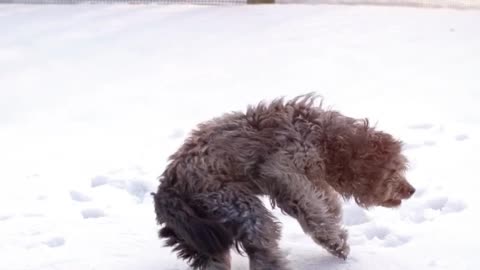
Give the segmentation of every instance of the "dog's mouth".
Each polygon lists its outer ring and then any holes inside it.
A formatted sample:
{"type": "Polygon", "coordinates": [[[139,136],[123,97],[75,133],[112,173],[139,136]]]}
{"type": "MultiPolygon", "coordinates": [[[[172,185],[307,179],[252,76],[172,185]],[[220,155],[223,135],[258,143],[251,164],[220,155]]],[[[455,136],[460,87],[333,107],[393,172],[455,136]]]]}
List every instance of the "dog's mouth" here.
{"type": "Polygon", "coordinates": [[[402,201],[403,200],[397,199],[391,199],[384,201],[382,204],[382,206],[387,207],[397,207],[401,205],[402,201]]]}

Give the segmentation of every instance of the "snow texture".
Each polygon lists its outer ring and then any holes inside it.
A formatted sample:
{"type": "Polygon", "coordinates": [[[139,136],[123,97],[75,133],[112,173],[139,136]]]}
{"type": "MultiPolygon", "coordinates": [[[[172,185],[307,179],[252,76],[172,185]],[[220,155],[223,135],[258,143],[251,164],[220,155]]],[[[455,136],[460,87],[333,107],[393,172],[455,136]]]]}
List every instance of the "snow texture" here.
{"type": "Polygon", "coordinates": [[[92,208],[88,208],[81,211],[81,213],[84,219],[94,218],[98,218],[103,217],[106,215],[104,211],[101,209],[92,208]]]}
{"type": "Polygon", "coordinates": [[[91,198],[87,195],[86,195],[79,191],[72,190],[71,192],[70,190],[70,196],[72,200],[80,202],[84,202],[91,201],[91,198]]]}
{"type": "Polygon", "coordinates": [[[276,3],[283,4],[330,4],[337,5],[341,4],[346,5],[367,5],[400,6],[422,7],[439,8],[445,8],[468,9],[476,9],[480,8],[480,0],[275,0],[276,3]]]}
{"type": "MultiPolygon", "coordinates": [[[[169,156],[182,142],[197,123],[233,110],[242,110],[249,104],[282,96],[291,97],[313,91],[324,95],[324,105],[355,117],[367,117],[380,128],[405,141],[405,152],[411,162],[407,177],[417,189],[416,195],[397,209],[361,209],[351,201],[345,202],[344,220],[350,236],[351,256],[345,262],[334,258],[305,235],[296,221],[273,210],[283,225],[281,247],[294,269],[309,270],[433,269],[438,270],[467,270],[480,269],[477,251],[480,206],[477,154],[480,150],[480,79],[480,12],[471,10],[427,9],[388,7],[299,5],[243,6],[81,5],[69,6],[5,5],[0,7],[0,180],[0,270],[90,269],[181,270],[189,269],[158,238],[151,195],[169,156]]],[[[248,259],[234,253],[233,270],[248,270],[248,259]]]]}

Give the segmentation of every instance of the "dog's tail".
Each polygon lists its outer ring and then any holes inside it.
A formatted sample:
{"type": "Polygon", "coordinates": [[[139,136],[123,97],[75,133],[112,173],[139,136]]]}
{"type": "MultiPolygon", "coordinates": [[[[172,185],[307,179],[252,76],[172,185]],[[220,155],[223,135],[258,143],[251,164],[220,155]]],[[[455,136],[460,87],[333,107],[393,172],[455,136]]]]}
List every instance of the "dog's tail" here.
{"type": "Polygon", "coordinates": [[[166,245],[174,247],[174,251],[178,251],[178,256],[188,261],[193,268],[200,268],[206,264],[209,258],[222,254],[228,251],[233,243],[233,235],[220,223],[199,217],[193,208],[189,205],[187,201],[178,194],[173,191],[169,191],[159,188],[158,193],[153,193],[155,210],[158,223],[166,225],[159,231],[159,237],[163,238],[167,238],[166,245]]]}

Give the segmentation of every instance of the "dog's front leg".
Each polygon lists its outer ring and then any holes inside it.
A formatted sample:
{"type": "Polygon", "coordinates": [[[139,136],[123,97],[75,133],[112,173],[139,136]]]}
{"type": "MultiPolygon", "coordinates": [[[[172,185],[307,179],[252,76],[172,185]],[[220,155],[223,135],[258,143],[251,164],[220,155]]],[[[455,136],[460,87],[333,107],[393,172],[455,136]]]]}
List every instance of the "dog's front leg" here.
{"type": "Polygon", "coordinates": [[[261,173],[262,183],[258,184],[264,186],[266,193],[270,195],[273,204],[277,205],[287,214],[297,219],[305,232],[311,236],[316,243],[322,246],[332,254],[342,259],[346,259],[349,253],[349,247],[347,241],[347,232],[342,226],[341,205],[337,194],[328,186],[318,190],[307,177],[297,169],[286,158],[275,158],[262,165],[261,173]]]}

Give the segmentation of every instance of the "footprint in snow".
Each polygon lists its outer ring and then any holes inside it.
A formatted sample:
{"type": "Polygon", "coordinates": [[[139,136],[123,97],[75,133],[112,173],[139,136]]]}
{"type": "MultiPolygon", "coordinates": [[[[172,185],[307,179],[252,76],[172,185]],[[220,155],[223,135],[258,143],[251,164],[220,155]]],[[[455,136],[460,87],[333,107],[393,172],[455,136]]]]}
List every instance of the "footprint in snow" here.
{"type": "Polygon", "coordinates": [[[106,214],[102,209],[96,208],[88,208],[81,211],[81,215],[82,215],[84,219],[98,218],[105,217],[106,215],[106,214]]]}
{"type": "Polygon", "coordinates": [[[46,245],[51,248],[54,248],[62,246],[65,244],[65,239],[62,237],[53,237],[48,240],[43,242],[46,245]]]}
{"type": "Polygon", "coordinates": [[[455,136],[455,140],[458,141],[464,141],[470,138],[469,137],[467,134],[459,134],[455,136]]]}
{"type": "MultiPolygon", "coordinates": [[[[419,130],[417,131],[424,130],[432,130],[435,126],[432,124],[427,123],[424,123],[420,124],[416,124],[408,126],[409,129],[414,130],[419,130]]],[[[436,142],[431,140],[427,140],[422,144],[407,144],[404,149],[413,149],[418,148],[422,146],[431,146],[436,145],[436,142]]],[[[469,139],[470,138],[467,134],[463,133],[459,133],[461,134],[458,134],[453,138],[457,141],[464,141],[469,139]]],[[[438,132],[443,132],[444,130],[445,129],[441,126],[434,130],[438,132]]]]}
{"type": "Polygon", "coordinates": [[[408,143],[402,148],[405,150],[411,150],[415,149],[420,148],[425,145],[421,144],[408,144],[408,143]]]}
{"type": "Polygon", "coordinates": [[[383,226],[374,226],[367,228],[364,232],[364,233],[368,240],[371,240],[378,239],[384,247],[397,247],[405,244],[409,242],[410,241],[410,237],[397,234],[397,233],[390,231],[392,230],[387,227],[383,226]]]}
{"type": "Polygon", "coordinates": [[[442,210],[448,201],[448,198],[446,197],[439,197],[431,199],[425,202],[425,208],[429,208],[435,210],[442,210]]]}
{"type": "MultiPolygon", "coordinates": [[[[427,146],[428,147],[437,145],[437,142],[433,140],[424,140],[422,144],[422,142],[418,143],[413,143],[409,144],[407,143],[404,147],[405,150],[411,150],[427,146]]],[[[408,126],[408,128],[412,130],[423,131],[432,131],[432,130],[435,126],[435,125],[428,123],[419,123],[421,124],[416,124],[408,126]]],[[[440,127],[439,131],[443,131],[443,127],[440,127]]]]}
{"type": "Polygon", "coordinates": [[[422,143],[411,144],[407,143],[403,148],[405,150],[412,150],[417,149],[423,147],[428,147],[435,146],[437,144],[436,141],[430,140],[426,140],[422,143]]]}
{"type": "Polygon", "coordinates": [[[91,201],[91,198],[87,195],[83,193],[78,191],[73,190],[71,191],[70,192],[70,196],[73,201],[82,202],[86,202],[91,201]]]}
{"type": "Polygon", "coordinates": [[[463,201],[459,200],[452,199],[447,197],[437,197],[439,198],[434,198],[426,202],[425,206],[430,208],[434,210],[440,211],[443,213],[455,213],[463,211],[466,207],[466,205],[463,201]]]}
{"type": "Polygon", "coordinates": [[[411,125],[410,124],[409,129],[418,130],[428,130],[433,128],[434,126],[433,124],[427,123],[420,123],[422,124],[417,124],[411,125]]]}
{"type": "Polygon", "coordinates": [[[5,221],[10,219],[14,216],[12,215],[0,215],[0,221],[5,221]]]}
{"type": "Polygon", "coordinates": [[[106,185],[120,189],[124,190],[141,202],[154,188],[150,182],[142,180],[134,179],[117,179],[108,177],[106,176],[101,175],[94,177],[91,181],[91,187],[93,188],[102,186],[106,185]]]}
{"type": "Polygon", "coordinates": [[[462,212],[467,206],[463,201],[446,196],[438,195],[434,197],[426,198],[421,198],[425,195],[423,193],[412,199],[418,201],[411,204],[411,209],[405,212],[405,216],[412,221],[416,223],[421,223],[433,220],[442,215],[455,213],[462,212]]]}
{"type": "Polygon", "coordinates": [[[391,232],[391,231],[389,228],[381,226],[373,226],[368,228],[367,228],[364,233],[367,238],[367,239],[372,240],[376,238],[380,240],[384,240],[391,232]]]}
{"type": "Polygon", "coordinates": [[[109,181],[111,181],[108,177],[101,175],[97,176],[95,176],[95,177],[91,179],[91,187],[93,188],[105,185],[109,183],[109,181]]]}
{"type": "Polygon", "coordinates": [[[396,235],[394,234],[390,234],[384,239],[385,241],[383,242],[383,246],[388,247],[397,247],[408,243],[411,239],[411,237],[407,236],[396,235]]]}

